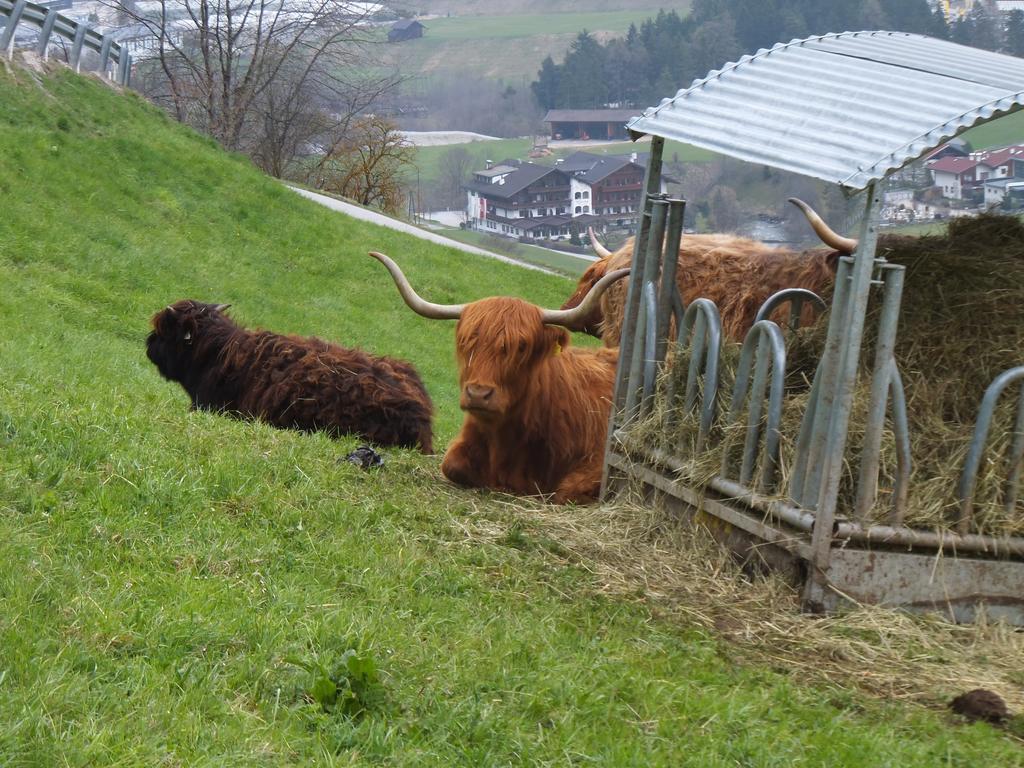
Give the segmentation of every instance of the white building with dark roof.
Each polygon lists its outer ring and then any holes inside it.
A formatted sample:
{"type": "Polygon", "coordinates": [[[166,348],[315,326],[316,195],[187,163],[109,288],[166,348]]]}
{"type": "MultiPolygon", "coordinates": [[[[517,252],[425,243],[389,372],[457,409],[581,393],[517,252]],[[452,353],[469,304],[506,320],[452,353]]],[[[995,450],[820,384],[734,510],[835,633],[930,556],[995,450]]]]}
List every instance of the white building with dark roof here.
{"type": "Polygon", "coordinates": [[[550,166],[512,160],[503,161],[484,170],[475,172],[471,181],[465,185],[467,196],[467,219],[471,228],[509,237],[537,239],[566,239],[592,225],[601,232],[609,229],[632,230],[642,203],[644,166],[637,162],[637,156],[606,156],[578,152],[550,166]]]}

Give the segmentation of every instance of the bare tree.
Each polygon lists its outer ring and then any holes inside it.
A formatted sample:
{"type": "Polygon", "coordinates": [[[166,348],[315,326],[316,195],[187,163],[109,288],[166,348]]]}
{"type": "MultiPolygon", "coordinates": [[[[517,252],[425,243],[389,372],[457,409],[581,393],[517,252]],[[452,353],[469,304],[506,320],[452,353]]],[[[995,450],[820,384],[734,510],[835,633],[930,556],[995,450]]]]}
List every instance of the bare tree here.
{"type": "Polygon", "coordinates": [[[414,150],[394,124],[380,117],[363,117],[355,120],[308,173],[308,180],[314,186],[354,200],[364,205],[377,207],[389,213],[398,213],[403,203],[403,190],[402,183],[405,169],[413,163],[414,150]]]}
{"type": "Polygon", "coordinates": [[[741,212],[735,190],[728,186],[719,185],[712,190],[709,197],[710,223],[715,232],[732,232],[738,228],[741,218],[741,212]]]}
{"type": "Polygon", "coordinates": [[[384,91],[396,85],[399,78],[377,67],[370,67],[372,47],[381,41],[378,33],[367,24],[370,4],[335,0],[149,0],[144,4],[131,0],[105,0],[131,21],[146,28],[156,39],[154,53],[142,81],[148,85],[150,98],[167,105],[177,118],[211,135],[228,149],[249,152],[266,171],[281,176],[290,162],[317,134],[347,123],[384,91]]]}
{"type": "Polygon", "coordinates": [[[460,146],[455,146],[445,152],[440,161],[439,176],[439,185],[444,205],[449,208],[459,208],[464,207],[466,198],[463,186],[469,179],[471,173],[477,161],[474,155],[467,148],[460,146]]]}

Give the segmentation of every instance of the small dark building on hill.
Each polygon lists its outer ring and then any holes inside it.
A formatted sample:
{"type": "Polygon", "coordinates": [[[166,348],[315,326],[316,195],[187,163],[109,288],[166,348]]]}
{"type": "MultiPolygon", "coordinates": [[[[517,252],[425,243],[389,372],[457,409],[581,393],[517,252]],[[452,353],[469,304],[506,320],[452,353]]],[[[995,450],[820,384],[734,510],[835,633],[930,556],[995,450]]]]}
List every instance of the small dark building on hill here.
{"type": "Polygon", "coordinates": [[[569,110],[556,109],[549,110],[543,121],[551,125],[551,139],[600,140],[624,140],[629,138],[625,126],[626,121],[639,114],[641,110],[629,109],[603,109],[569,110]]]}
{"type": "Polygon", "coordinates": [[[396,22],[392,25],[388,33],[388,42],[400,42],[423,37],[425,25],[415,20],[404,19],[396,22]]]}

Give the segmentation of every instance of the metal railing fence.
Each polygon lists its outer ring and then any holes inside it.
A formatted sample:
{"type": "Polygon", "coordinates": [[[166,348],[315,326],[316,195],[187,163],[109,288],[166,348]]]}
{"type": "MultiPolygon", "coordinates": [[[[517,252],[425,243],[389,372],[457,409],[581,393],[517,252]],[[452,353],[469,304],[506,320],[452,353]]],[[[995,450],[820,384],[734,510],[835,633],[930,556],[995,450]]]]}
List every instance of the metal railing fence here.
{"type": "Polygon", "coordinates": [[[0,29],[0,52],[10,58],[13,52],[15,33],[20,25],[34,26],[40,30],[36,50],[39,55],[45,57],[52,37],[55,34],[70,41],[69,65],[77,72],[81,70],[83,49],[92,50],[99,55],[98,71],[102,72],[122,86],[129,85],[131,73],[131,57],[124,46],[118,43],[109,35],[105,35],[93,29],[87,24],[76,21],[60,13],[54,8],[25,0],[0,0],[0,21],[6,22],[0,29]]]}

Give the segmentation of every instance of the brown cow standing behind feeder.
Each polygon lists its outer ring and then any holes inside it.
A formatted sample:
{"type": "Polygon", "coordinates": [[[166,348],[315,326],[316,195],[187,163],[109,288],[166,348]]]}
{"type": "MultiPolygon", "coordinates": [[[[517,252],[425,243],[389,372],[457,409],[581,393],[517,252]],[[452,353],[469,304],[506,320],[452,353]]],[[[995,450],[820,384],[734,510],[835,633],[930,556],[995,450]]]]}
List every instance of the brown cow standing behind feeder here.
{"type": "MultiPolygon", "coordinates": [[[[762,304],[773,294],[786,288],[803,288],[822,296],[831,290],[839,257],[853,252],[858,241],[835,234],[808,205],[794,198],[790,201],[802,209],[817,234],[832,250],[822,248],[800,251],[772,247],[758,241],[734,235],[718,234],[684,235],[680,244],[677,279],[680,295],[686,306],[699,297],[711,299],[719,308],[724,334],[735,340],[742,340],[751,327],[762,304]]],[[[581,329],[602,339],[606,347],[619,347],[628,283],[622,282],[607,291],[599,306],[584,319],[581,329]]],[[[611,252],[598,242],[591,231],[591,241],[600,259],[592,264],[581,278],[575,292],[561,308],[568,309],[577,306],[593,285],[608,271],[631,266],[634,242],[632,238],[617,251],[611,252]]],[[[806,324],[812,319],[813,307],[805,305],[800,324],[806,324]]]]}
{"type": "Polygon", "coordinates": [[[618,349],[572,349],[569,331],[596,305],[606,288],[629,272],[621,269],[604,276],[577,308],[566,311],[543,309],[518,298],[494,297],[463,305],[439,305],[426,302],[415,293],[397,265],[381,253],[370,253],[387,267],[407,304],[420,315],[434,319],[457,319],[456,350],[461,392],[459,405],[466,414],[462,429],[445,454],[441,471],[451,481],[462,486],[495,489],[519,495],[544,495],[556,503],[593,501],[598,496],[618,349]]]}
{"type": "Polygon", "coordinates": [[[327,432],[333,436],[351,433],[383,446],[418,447],[425,453],[432,453],[432,403],[418,374],[411,364],[393,358],[372,356],[360,350],[345,348],[314,337],[309,338],[243,329],[223,313],[228,305],[181,300],[154,315],[146,353],[164,378],[180,383],[190,396],[193,407],[263,420],[276,427],[327,432]]]}

